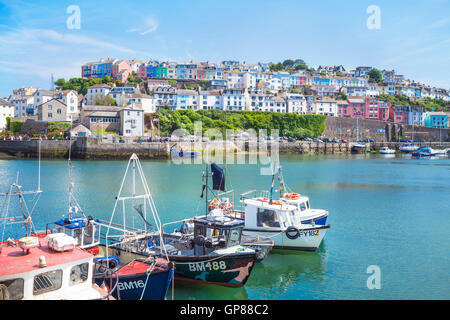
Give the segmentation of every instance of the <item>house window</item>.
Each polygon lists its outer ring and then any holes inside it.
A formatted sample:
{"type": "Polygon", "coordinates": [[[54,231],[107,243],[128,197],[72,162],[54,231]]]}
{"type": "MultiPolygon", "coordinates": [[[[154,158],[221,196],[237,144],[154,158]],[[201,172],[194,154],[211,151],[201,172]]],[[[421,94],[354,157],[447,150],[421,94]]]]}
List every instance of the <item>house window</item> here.
{"type": "Polygon", "coordinates": [[[48,105],[48,110],[52,110],[52,105],[48,105]]]}
{"type": "Polygon", "coordinates": [[[52,118],[52,113],[48,113],[48,118],[52,118]]]}
{"type": "Polygon", "coordinates": [[[62,112],[62,110],[61,109],[57,109],[57,114],[61,114],[62,112]]]}

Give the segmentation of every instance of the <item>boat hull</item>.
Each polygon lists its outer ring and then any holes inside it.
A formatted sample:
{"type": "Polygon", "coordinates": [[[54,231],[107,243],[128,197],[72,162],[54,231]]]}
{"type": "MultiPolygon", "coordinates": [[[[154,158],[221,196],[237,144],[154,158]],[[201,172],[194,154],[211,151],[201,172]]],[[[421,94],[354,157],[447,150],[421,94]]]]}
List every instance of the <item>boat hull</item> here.
{"type": "Polygon", "coordinates": [[[310,219],[304,220],[302,220],[302,224],[315,225],[322,226],[326,225],[327,220],[328,216],[328,214],[318,217],[315,217],[310,219]]]}
{"type": "Polygon", "coordinates": [[[224,256],[200,256],[196,257],[182,256],[169,256],[170,261],[174,261],[176,265],[175,278],[176,280],[192,282],[205,283],[233,287],[240,287],[245,285],[250,275],[256,260],[256,253],[250,254],[231,254],[224,256]]]}
{"type": "MultiPolygon", "coordinates": [[[[168,270],[153,272],[148,276],[147,276],[146,272],[123,276],[119,276],[119,281],[116,288],[112,294],[114,298],[122,300],[164,300],[173,277],[175,268],[169,268],[168,270]]],[[[104,280],[104,277],[95,277],[95,283],[101,286],[104,280]]],[[[113,288],[116,284],[117,278],[113,277],[111,282],[113,288]]],[[[107,283],[108,286],[111,285],[107,283]]]]}
{"type": "Polygon", "coordinates": [[[285,231],[280,229],[278,230],[249,229],[244,229],[244,233],[252,235],[258,235],[262,236],[269,237],[274,241],[273,249],[275,250],[279,249],[286,250],[311,251],[316,251],[320,245],[325,235],[327,230],[331,226],[319,226],[315,228],[300,229],[298,233],[298,237],[294,239],[290,239],[285,231]]]}
{"type": "Polygon", "coordinates": [[[351,152],[354,154],[364,154],[366,151],[367,147],[362,147],[354,146],[351,148],[351,152]]]}

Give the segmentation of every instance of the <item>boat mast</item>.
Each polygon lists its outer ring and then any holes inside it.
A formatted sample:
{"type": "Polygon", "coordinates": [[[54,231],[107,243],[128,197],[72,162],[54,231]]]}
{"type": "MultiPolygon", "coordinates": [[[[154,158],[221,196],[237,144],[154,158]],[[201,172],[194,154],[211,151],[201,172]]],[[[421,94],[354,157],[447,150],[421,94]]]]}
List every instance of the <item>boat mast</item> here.
{"type": "Polygon", "coordinates": [[[285,187],[284,186],[284,182],[282,174],[282,168],[283,167],[279,166],[279,174],[278,179],[279,177],[280,191],[280,197],[282,197],[283,196],[285,187]]]}
{"type": "Polygon", "coordinates": [[[356,142],[358,142],[359,138],[359,117],[357,117],[357,121],[356,134],[356,142]]]}
{"type": "Polygon", "coordinates": [[[208,173],[209,175],[208,170],[208,164],[206,164],[206,174],[205,178],[206,180],[205,184],[206,194],[205,198],[206,200],[206,205],[205,210],[207,211],[205,211],[207,215],[209,214],[208,207],[208,173]]]}
{"type": "Polygon", "coordinates": [[[69,184],[68,197],[69,197],[68,201],[69,207],[68,218],[71,219],[72,201],[72,195],[73,185],[71,179],[71,171],[72,167],[71,162],[71,145],[72,141],[71,137],[72,123],[72,116],[70,119],[69,142],[69,153],[68,158],[69,178],[69,184]]]}

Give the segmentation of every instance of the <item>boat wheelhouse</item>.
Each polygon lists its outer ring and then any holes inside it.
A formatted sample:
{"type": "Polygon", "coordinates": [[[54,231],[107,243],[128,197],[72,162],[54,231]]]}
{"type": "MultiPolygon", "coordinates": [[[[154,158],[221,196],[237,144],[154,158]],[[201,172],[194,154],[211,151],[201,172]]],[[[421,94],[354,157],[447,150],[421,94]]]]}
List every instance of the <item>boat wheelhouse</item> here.
{"type": "Polygon", "coordinates": [[[104,299],[108,297],[108,292],[93,283],[94,256],[82,249],[75,246],[75,240],[64,234],[54,234],[46,236],[41,235],[22,238],[17,241],[10,240],[1,244],[0,257],[0,296],[13,300],[77,300],[104,299]]]}
{"type": "Polygon", "coordinates": [[[261,236],[270,237],[274,242],[274,249],[281,249],[307,251],[315,251],[320,245],[324,237],[329,225],[317,225],[303,224],[301,215],[297,206],[292,205],[280,200],[272,200],[268,198],[258,197],[245,198],[247,194],[257,191],[251,191],[241,196],[241,201],[244,207],[244,211],[232,211],[228,214],[241,218],[245,221],[244,233],[254,236],[261,236]]]}
{"type": "Polygon", "coordinates": [[[294,206],[297,210],[296,212],[301,220],[302,224],[325,225],[329,214],[328,210],[318,209],[312,209],[310,206],[309,197],[296,193],[286,193],[279,199],[287,204],[294,206]]]}
{"type": "Polygon", "coordinates": [[[170,260],[176,262],[175,280],[204,283],[233,287],[239,287],[245,285],[250,275],[257,257],[257,251],[248,247],[241,245],[242,231],[244,227],[244,222],[239,220],[223,216],[208,215],[166,224],[183,223],[179,231],[172,233],[162,233],[163,246],[158,234],[149,234],[131,251],[154,255],[167,255],[170,260]],[[188,231],[187,222],[192,223],[193,231],[188,231]]]}
{"type": "MultiPolygon", "coordinates": [[[[283,167],[279,166],[278,175],[279,184],[280,188],[279,192],[280,194],[280,200],[289,204],[297,207],[297,214],[298,214],[302,224],[325,225],[329,214],[329,210],[317,209],[312,209],[310,206],[310,202],[309,197],[300,194],[292,191],[292,190],[285,182],[283,178],[282,172],[282,168],[283,167]]],[[[265,191],[262,195],[264,199],[264,197],[269,197],[269,192],[265,191]]]]}

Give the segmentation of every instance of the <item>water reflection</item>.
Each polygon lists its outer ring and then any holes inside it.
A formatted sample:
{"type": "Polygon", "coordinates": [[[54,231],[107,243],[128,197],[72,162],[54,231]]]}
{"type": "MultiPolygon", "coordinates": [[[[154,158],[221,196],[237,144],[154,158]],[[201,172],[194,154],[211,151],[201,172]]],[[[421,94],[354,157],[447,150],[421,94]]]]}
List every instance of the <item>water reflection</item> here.
{"type": "MultiPolygon", "coordinates": [[[[247,291],[245,287],[235,288],[230,288],[221,286],[205,284],[190,283],[180,282],[179,281],[175,283],[175,299],[178,300],[247,300],[249,299],[247,291]]],[[[169,299],[173,298],[172,297],[171,287],[166,298],[169,299]]],[[[254,275],[252,274],[250,278],[254,275]]]]}
{"type": "Polygon", "coordinates": [[[326,245],[323,243],[316,252],[305,252],[289,250],[273,250],[266,259],[255,265],[252,275],[247,283],[247,287],[258,291],[262,299],[268,299],[281,296],[288,291],[289,287],[294,287],[300,282],[305,279],[309,281],[320,280],[325,273],[326,269],[325,267],[327,254],[326,249],[326,245]]]}

